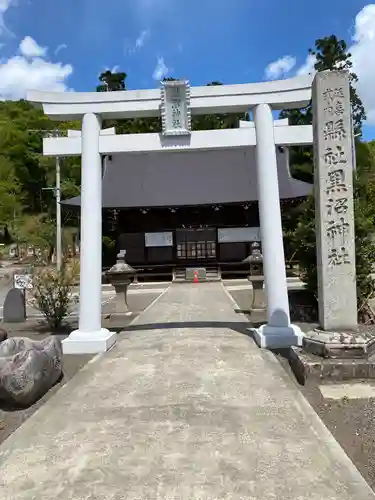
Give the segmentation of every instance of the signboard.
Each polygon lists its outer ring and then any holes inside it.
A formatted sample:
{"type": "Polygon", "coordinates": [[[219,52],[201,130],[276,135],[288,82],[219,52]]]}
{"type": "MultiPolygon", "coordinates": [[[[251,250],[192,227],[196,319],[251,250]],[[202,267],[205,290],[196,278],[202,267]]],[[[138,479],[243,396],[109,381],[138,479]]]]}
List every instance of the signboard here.
{"type": "Polygon", "coordinates": [[[148,247],[169,247],[173,246],[173,233],[171,232],[158,232],[154,233],[145,233],[145,246],[148,247]]]}
{"type": "Polygon", "coordinates": [[[260,231],[260,227],[245,227],[241,228],[226,228],[218,229],[218,242],[221,243],[252,242],[255,241],[261,241],[260,231]]]}
{"type": "Polygon", "coordinates": [[[168,81],[162,82],[162,105],[161,109],[162,115],[162,128],[164,136],[173,136],[190,135],[191,131],[190,89],[188,82],[180,80],[168,81]]]}
{"type": "Polygon", "coordinates": [[[15,274],[14,277],[14,288],[21,289],[31,289],[33,288],[32,281],[32,276],[27,274],[19,275],[15,274]]]}
{"type": "Polygon", "coordinates": [[[315,213],[317,242],[319,318],[320,327],[327,331],[355,330],[357,326],[356,256],[353,193],[353,133],[351,117],[350,88],[349,76],[346,72],[333,71],[329,72],[318,72],[315,78],[313,88],[314,146],[315,213]]]}

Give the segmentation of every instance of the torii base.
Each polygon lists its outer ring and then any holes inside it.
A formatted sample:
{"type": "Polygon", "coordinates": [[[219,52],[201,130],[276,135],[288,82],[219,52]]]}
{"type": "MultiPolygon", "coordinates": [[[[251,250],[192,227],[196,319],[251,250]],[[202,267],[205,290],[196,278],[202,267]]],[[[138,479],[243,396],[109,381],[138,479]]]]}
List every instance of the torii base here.
{"type": "Polygon", "coordinates": [[[116,342],[117,338],[117,334],[106,329],[102,328],[101,330],[90,332],[83,332],[79,330],[76,330],[71,333],[68,338],[62,341],[63,354],[96,354],[105,352],[112,348],[116,342]]]}
{"type": "Polygon", "coordinates": [[[295,346],[302,346],[303,342],[304,334],[298,326],[294,325],[290,325],[286,327],[276,327],[265,324],[257,328],[251,328],[250,330],[255,341],[259,347],[270,349],[280,349],[295,346]]]}

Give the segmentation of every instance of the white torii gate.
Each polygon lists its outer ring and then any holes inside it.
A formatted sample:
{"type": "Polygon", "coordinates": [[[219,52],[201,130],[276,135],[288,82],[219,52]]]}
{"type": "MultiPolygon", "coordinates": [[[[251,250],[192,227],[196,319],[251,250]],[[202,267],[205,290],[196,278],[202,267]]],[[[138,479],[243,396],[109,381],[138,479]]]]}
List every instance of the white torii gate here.
{"type": "Polygon", "coordinates": [[[27,98],[30,102],[42,106],[45,114],[56,120],[82,120],[82,132],[70,134],[66,137],[44,139],[43,148],[45,155],[56,156],[82,155],[81,200],[81,246],[79,327],[63,343],[64,353],[94,353],[107,351],[116,342],[116,334],[101,327],[102,237],[102,182],[101,155],[126,152],[133,153],[145,152],[206,150],[256,146],[259,210],[264,266],[265,285],[267,296],[267,323],[254,331],[255,339],[261,347],[278,348],[301,344],[303,335],[300,328],[290,323],[289,306],[284,255],[276,153],[275,147],[280,145],[304,145],[313,143],[312,126],[290,126],[281,121],[275,126],[272,111],[287,108],[299,108],[308,105],[311,99],[312,75],[286,80],[253,84],[194,87],[190,90],[189,110],[193,115],[204,114],[253,112],[254,123],[241,122],[239,129],[194,131],[186,135],[165,136],[161,134],[116,135],[110,130],[101,130],[101,119],[116,119],[160,116],[162,106],[160,90],[125,91],[102,93],[59,93],[36,91],[28,91],[27,98]]]}

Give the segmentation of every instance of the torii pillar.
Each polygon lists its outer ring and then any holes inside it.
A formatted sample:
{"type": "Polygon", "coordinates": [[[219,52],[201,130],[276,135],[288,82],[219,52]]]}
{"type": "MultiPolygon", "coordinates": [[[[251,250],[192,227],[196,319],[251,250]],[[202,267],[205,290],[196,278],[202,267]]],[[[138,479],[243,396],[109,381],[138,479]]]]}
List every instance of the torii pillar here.
{"type": "Polygon", "coordinates": [[[83,116],[82,125],[82,156],[81,179],[81,244],[80,279],[79,328],[74,331],[62,342],[64,354],[95,353],[104,352],[111,348],[116,342],[116,334],[101,327],[102,254],[102,173],[101,156],[99,150],[99,138],[101,134],[101,117],[93,113],[88,113],[83,116]]]}
{"type": "Polygon", "coordinates": [[[253,115],[256,133],[256,153],[259,211],[264,267],[265,286],[267,299],[267,323],[256,329],[252,329],[255,340],[262,348],[278,348],[289,347],[293,345],[302,345],[303,334],[299,327],[291,324],[290,319],[283,239],[277,164],[275,139],[274,134],[274,121],[271,107],[267,104],[258,104],[253,110],[253,115]]]}

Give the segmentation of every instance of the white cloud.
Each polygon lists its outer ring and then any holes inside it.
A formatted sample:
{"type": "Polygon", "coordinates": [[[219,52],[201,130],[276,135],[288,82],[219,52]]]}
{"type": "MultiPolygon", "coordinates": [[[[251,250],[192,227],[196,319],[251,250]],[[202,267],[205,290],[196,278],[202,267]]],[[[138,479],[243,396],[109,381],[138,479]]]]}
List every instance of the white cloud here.
{"type": "Polygon", "coordinates": [[[158,57],[157,64],[154,70],[153,75],[153,79],[159,81],[166,77],[169,71],[169,69],[166,65],[163,57],[158,57]]]}
{"type": "Polygon", "coordinates": [[[28,89],[46,90],[55,91],[64,91],[68,90],[66,81],[73,71],[72,66],[68,64],[54,63],[45,58],[45,51],[41,56],[33,55],[31,51],[25,53],[22,49],[33,47],[41,49],[33,39],[34,45],[25,39],[21,43],[19,49],[22,55],[17,55],[0,64],[0,99],[17,99],[24,98],[28,89]]]}
{"type": "Polygon", "coordinates": [[[0,11],[1,13],[5,13],[9,8],[9,7],[13,6],[18,3],[17,2],[16,0],[0,0],[0,11]]]}
{"type": "Polygon", "coordinates": [[[290,55],[286,55],[271,63],[266,67],[265,71],[265,75],[266,79],[271,80],[281,78],[287,75],[294,67],[296,63],[296,58],[290,55]]]}
{"type": "Polygon", "coordinates": [[[142,48],[150,34],[149,30],[144,30],[143,29],[136,40],[135,44],[135,48],[138,49],[142,48]]]}
{"type": "Polygon", "coordinates": [[[7,32],[9,34],[11,34],[11,32],[6,26],[4,20],[5,15],[9,8],[12,7],[17,6],[18,2],[18,0],[0,0],[0,35],[2,35],[7,32]]]}
{"type": "MultiPolygon", "coordinates": [[[[360,97],[362,99],[367,115],[367,124],[371,125],[375,125],[375,38],[375,4],[368,4],[357,14],[355,18],[351,43],[348,49],[352,56],[353,70],[357,75],[359,80],[356,86],[360,97]]],[[[295,58],[290,56],[286,56],[267,66],[266,71],[266,76],[270,79],[280,76],[291,70],[294,65],[295,58]],[[287,72],[286,68],[290,68],[287,72]]],[[[296,76],[315,72],[314,65],[316,61],[315,56],[309,54],[304,62],[295,72],[296,76]]]]}
{"type": "Polygon", "coordinates": [[[133,55],[143,47],[149,38],[150,36],[150,30],[142,30],[139,34],[135,41],[135,42],[127,40],[125,40],[124,45],[124,53],[127,55],[133,55]]]}
{"type": "Polygon", "coordinates": [[[314,66],[316,62],[316,56],[312,54],[308,54],[305,61],[303,65],[298,68],[296,74],[299,76],[303,75],[312,74],[316,72],[314,66]]]}
{"type": "Polygon", "coordinates": [[[151,23],[155,21],[155,19],[159,18],[163,15],[165,15],[167,11],[171,6],[175,0],[135,0],[129,3],[132,9],[134,14],[138,17],[141,22],[151,23]]]}
{"type": "Polygon", "coordinates": [[[63,44],[58,45],[56,49],[55,50],[54,54],[56,55],[62,50],[64,50],[68,48],[67,44],[63,43],[63,44]]]}
{"type": "Polygon", "coordinates": [[[352,55],[353,69],[359,79],[357,86],[358,93],[362,100],[367,114],[367,123],[375,126],[375,56],[375,4],[369,4],[362,9],[357,15],[355,19],[354,29],[354,33],[352,38],[353,42],[349,50],[352,55]]]}
{"type": "Polygon", "coordinates": [[[29,36],[27,36],[21,41],[20,46],[20,50],[21,54],[27,58],[40,57],[42,57],[46,55],[47,49],[44,47],[39,46],[34,39],[29,36]]]}

